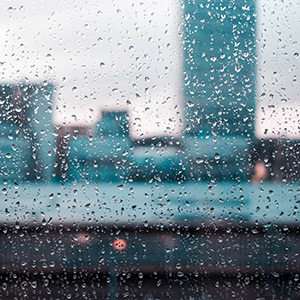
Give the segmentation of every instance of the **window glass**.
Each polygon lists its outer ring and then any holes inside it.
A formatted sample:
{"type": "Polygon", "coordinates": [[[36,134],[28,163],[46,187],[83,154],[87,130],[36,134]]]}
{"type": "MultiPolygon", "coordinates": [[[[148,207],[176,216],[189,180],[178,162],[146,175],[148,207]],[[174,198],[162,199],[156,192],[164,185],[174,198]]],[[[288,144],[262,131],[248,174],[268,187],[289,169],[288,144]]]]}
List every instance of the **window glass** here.
{"type": "Polygon", "coordinates": [[[211,0],[121,1],[26,1],[3,1],[0,18],[0,299],[244,299],[299,299],[299,186],[299,106],[298,102],[299,40],[297,31],[300,1],[211,0]]]}

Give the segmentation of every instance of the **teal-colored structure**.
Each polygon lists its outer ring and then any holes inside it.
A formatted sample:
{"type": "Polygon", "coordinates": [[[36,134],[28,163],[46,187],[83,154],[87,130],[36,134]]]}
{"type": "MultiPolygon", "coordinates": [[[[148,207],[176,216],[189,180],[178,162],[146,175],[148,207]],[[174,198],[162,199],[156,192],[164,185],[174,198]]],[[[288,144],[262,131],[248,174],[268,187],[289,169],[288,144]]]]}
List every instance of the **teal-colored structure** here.
{"type": "Polygon", "coordinates": [[[50,181],[52,178],[55,158],[54,151],[55,144],[54,129],[52,121],[52,112],[54,85],[49,84],[21,84],[17,85],[11,84],[0,85],[0,105],[1,109],[0,114],[0,182],[7,181],[23,182],[28,180],[32,181],[43,180],[50,181]]]}
{"type": "Polygon", "coordinates": [[[126,111],[104,111],[101,118],[94,127],[90,136],[86,135],[80,135],[74,136],[70,142],[68,158],[68,169],[67,180],[91,181],[104,182],[116,182],[157,181],[173,181],[185,179],[185,161],[183,147],[179,139],[176,140],[169,137],[164,137],[135,141],[130,136],[129,117],[126,111]]]}
{"type": "Polygon", "coordinates": [[[108,111],[103,112],[101,120],[97,123],[93,131],[92,135],[75,136],[70,142],[69,157],[69,174],[68,178],[74,180],[86,180],[112,182],[119,181],[123,181],[128,178],[129,158],[132,148],[132,142],[129,135],[129,118],[126,112],[119,111],[108,111]]]}
{"type": "Polygon", "coordinates": [[[144,181],[148,182],[157,181],[169,182],[176,181],[180,182],[186,179],[185,165],[184,146],[181,141],[181,139],[177,139],[170,137],[156,137],[153,138],[136,141],[134,145],[134,151],[132,151],[132,162],[131,167],[129,170],[129,178],[134,181],[144,181]]]}
{"type": "Polygon", "coordinates": [[[186,146],[190,173],[194,180],[204,179],[231,180],[244,180],[249,176],[249,149],[254,137],[255,88],[256,64],[255,50],[256,40],[256,9],[254,0],[228,0],[218,1],[186,0],[184,10],[184,80],[185,122],[184,142],[186,146]]]}

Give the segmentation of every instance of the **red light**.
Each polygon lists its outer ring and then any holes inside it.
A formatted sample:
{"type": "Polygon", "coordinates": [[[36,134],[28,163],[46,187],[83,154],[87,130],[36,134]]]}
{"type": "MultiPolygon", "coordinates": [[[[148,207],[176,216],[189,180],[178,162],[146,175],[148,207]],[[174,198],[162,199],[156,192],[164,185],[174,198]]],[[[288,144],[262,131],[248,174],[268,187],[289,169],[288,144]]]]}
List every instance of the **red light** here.
{"type": "Polygon", "coordinates": [[[74,239],[77,243],[82,244],[86,244],[90,242],[90,236],[88,234],[82,233],[78,233],[80,234],[75,235],[74,239]]]}
{"type": "Polygon", "coordinates": [[[125,249],[127,246],[127,244],[125,240],[123,239],[118,239],[114,241],[113,244],[113,248],[116,250],[125,250],[125,249]]]}

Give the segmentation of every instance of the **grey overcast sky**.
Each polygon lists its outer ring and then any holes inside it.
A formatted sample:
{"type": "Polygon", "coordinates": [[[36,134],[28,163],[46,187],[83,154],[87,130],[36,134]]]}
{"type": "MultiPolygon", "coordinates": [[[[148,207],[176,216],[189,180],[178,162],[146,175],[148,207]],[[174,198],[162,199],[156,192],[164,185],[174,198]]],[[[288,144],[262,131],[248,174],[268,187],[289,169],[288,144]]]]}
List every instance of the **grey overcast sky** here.
{"type": "Polygon", "coordinates": [[[299,32],[300,20],[300,0],[294,0],[279,1],[273,0],[262,0],[258,2],[258,29],[257,33],[258,43],[257,51],[258,55],[257,82],[256,134],[260,137],[271,137],[282,136],[296,138],[300,138],[300,87],[299,83],[300,59],[300,36],[299,32]]]}
{"type": "MultiPolygon", "coordinates": [[[[89,124],[95,121],[101,109],[128,109],[130,113],[134,136],[150,136],[154,134],[179,134],[182,127],[182,45],[181,41],[182,13],[181,0],[149,1],[93,0],[85,1],[77,0],[17,1],[1,1],[0,24],[0,77],[2,82],[18,82],[27,80],[31,82],[52,81],[57,85],[53,120],[56,124],[65,123],[89,124]]],[[[258,3],[258,32],[257,113],[256,130],[257,136],[275,136],[282,135],[299,137],[299,115],[300,110],[299,97],[299,52],[300,34],[297,35],[299,24],[300,1],[287,1],[263,0],[258,3]]]]}

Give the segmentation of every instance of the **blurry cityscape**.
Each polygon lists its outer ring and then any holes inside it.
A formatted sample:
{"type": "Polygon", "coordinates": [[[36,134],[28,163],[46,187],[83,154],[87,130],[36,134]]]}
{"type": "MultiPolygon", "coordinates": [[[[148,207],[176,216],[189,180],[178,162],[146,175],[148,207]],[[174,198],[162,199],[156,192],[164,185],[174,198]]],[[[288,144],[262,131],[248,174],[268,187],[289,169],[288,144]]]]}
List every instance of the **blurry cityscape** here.
{"type": "Polygon", "coordinates": [[[13,287],[14,280],[18,280],[23,300],[39,295],[40,299],[60,298],[103,299],[208,299],[232,298],[243,299],[299,299],[299,285],[293,276],[300,271],[299,248],[299,163],[300,141],[288,139],[257,139],[254,133],[256,93],[256,1],[228,2],[225,10],[222,1],[211,1],[207,4],[196,0],[185,2],[184,14],[183,69],[184,129],[181,136],[156,136],[138,139],[132,137],[130,112],[125,110],[101,110],[97,123],[92,126],[54,126],[52,122],[53,97],[56,87],[55,83],[37,83],[2,84],[0,88],[0,125],[1,233],[0,266],[2,290],[0,299],[16,299],[16,291],[13,287]],[[61,282],[73,282],[72,286],[84,278],[89,283],[74,290],[70,285],[68,294],[54,287],[61,282]],[[117,238],[128,242],[123,251],[115,250],[113,242],[117,238]]]}

